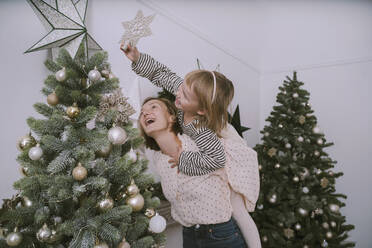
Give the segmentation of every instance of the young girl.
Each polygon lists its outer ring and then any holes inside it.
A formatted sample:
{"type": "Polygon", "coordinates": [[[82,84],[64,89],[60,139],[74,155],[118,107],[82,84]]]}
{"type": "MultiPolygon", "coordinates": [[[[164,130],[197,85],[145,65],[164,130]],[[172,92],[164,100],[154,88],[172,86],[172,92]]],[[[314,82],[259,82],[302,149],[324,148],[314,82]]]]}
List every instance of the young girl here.
{"type": "Polygon", "coordinates": [[[169,100],[161,98],[149,98],[144,101],[139,119],[139,125],[147,147],[157,151],[154,156],[154,166],[160,177],[164,195],[170,201],[172,217],[183,226],[183,248],[244,248],[246,243],[249,248],[261,248],[257,227],[247,211],[253,211],[258,195],[259,185],[257,156],[255,151],[248,147],[244,141],[230,125],[222,132],[223,138],[221,139],[226,151],[226,164],[224,168],[202,176],[192,177],[178,173],[168,165],[168,156],[181,147],[186,151],[198,151],[195,143],[186,135],[179,135],[180,130],[175,119],[177,111],[175,107],[169,100]],[[150,125],[146,124],[149,118],[155,121],[150,125]]]}
{"type": "MultiPolygon", "coordinates": [[[[223,147],[219,139],[222,129],[226,127],[228,115],[227,109],[234,95],[234,90],[232,82],[220,73],[214,71],[196,70],[187,74],[184,80],[171,71],[165,66],[155,60],[150,56],[139,52],[136,47],[132,47],[129,43],[126,47],[123,43],[120,48],[132,62],[132,69],[139,75],[148,79],[157,86],[164,88],[176,96],[175,106],[179,109],[177,117],[183,132],[194,140],[199,150],[196,152],[179,150],[169,155],[173,158],[170,162],[175,166],[178,165],[178,169],[185,174],[191,176],[205,175],[218,169],[224,167],[226,159],[223,147]]],[[[149,119],[147,124],[151,124],[153,120],[149,119]]]]}

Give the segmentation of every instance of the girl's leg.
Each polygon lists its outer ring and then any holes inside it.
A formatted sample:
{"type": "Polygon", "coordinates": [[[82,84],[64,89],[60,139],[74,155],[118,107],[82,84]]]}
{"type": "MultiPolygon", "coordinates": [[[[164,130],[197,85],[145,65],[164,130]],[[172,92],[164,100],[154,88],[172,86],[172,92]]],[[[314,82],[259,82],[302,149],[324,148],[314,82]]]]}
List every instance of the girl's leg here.
{"type": "Polygon", "coordinates": [[[257,227],[252,218],[249,214],[245,206],[243,199],[243,197],[239,194],[232,190],[231,191],[231,202],[233,210],[233,214],[232,214],[238,225],[242,233],[248,247],[251,248],[261,248],[261,245],[259,233],[257,227]]]}

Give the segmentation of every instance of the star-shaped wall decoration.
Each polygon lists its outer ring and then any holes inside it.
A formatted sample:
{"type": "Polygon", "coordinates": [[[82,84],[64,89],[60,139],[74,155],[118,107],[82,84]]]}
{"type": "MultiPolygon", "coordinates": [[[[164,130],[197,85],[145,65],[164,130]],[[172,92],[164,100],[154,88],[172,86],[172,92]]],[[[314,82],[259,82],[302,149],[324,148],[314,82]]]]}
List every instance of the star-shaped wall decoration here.
{"type": "Polygon", "coordinates": [[[230,113],[228,113],[228,119],[231,124],[236,130],[241,137],[243,137],[243,132],[244,132],[250,129],[250,128],[243,126],[241,126],[240,115],[239,106],[238,104],[234,112],[233,116],[230,115],[230,113]]]}
{"type": "Polygon", "coordinates": [[[125,32],[120,41],[120,43],[131,42],[132,46],[136,46],[140,38],[144,37],[149,36],[152,34],[151,30],[149,26],[150,24],[153,20],[155,16],[156,15],[153,15],[145,17],[144,16],[141,10],[139,10],[136,15],[136,16],[133,20],[129,21],[122,22],[122,24],[125,30],[125,32]]]}
{"type": "Polygon", "coordinates": [[[88,50],[103,50],[92,37],[88,33],[85,25],[86,11],[88,3],[88,0],[51,0],[49,5],[46,1],[40,0],[27,0],[30,5],[48,32],[45,36],[25,52],[26,53],[47,49],[52,49],[52,56],[54,60],[58,56],[59,48],[64,48],[69,52],[72,57],[74,57],[81,43],[84,43],[85,47],[85,51],[88,56],[88,50]]]}

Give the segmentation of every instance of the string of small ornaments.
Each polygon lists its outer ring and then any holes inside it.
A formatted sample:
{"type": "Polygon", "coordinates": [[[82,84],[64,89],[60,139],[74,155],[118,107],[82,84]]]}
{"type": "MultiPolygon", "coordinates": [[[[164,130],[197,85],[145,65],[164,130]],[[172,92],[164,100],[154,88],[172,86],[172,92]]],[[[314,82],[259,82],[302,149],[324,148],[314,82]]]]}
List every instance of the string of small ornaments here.
{"type": "MultiPolygon", "coordinates": [[[[333,234],[330,228],[337,228],[337,224],[334,220],[328,222],[324,222],[320,225],[326,230],[325,236],[327,240],[333,238],[333,234]]],[[[296,235],[294,229],[299,232],[302,228],[301,223],[295,223],[292,230],[292,228],[287,228],[283,229],[283,233],[286,238],[289,239],[293,238],[296,235]]],[[[310,174],[309,170],[306,168],[304,168],[302,173],[292,178],[293,182],[297,183],[301,180],[305,180],[310,174]]],[[[273,147],[267,151],[268,156],[272,157],[277,156],[282,156],[285,154],[273,147]]],[[[276,204],[278,200],[277,194],[274,192],[268,194],[266,198],[270,204],[276,204]]],[[[339,212],[339,205],[331,203],[327,206],[330,211],[336,214],[340,213],[339,212]]],[[[324,214],[323,209],[317,208],[311,212],[311,218],[315,218],[315,216],[324,214]]],[[[297,212],[300,216],[305,217],[309,215],[308,210],[301,208],[297,208],[297,212]]],[[[324,176],[320,181],[321,187],[326,188],[329,184],[329,180],[324,176]]],[[[302,115],[298,117],[298,121],[302,126],[306,121],[306,117],[302,115]]],[[[313,134],[321,134],[321,130],[318,126],[314,126],[312,130],[313,134]]],[[[306,141],[301,135],[297,139],[298,142],[303,142],[305,141],[308,143],[312,142],[307,137],[306,141]]],[[[325,141],[321,138],[319,138],[315,141],[318,145],[322,145],[325,141]]],[[[321,241],[321,247],[328,247],[328,243],[325,239],[321,241]]],[[[314,173],[319,176],[323,171],[315,168],[314,173]]],[[[309,189],[306,186],[301,189],[305,194],[309,193],[309,189]]],[[[287,143],[284,145],[286,149],[291,149],[292,147],[291,143],[287,143]]],[[[262,236],[262,242],[268,242],[268,237],[266,235],[262,236]]],[[[262,210],[264,207],[262,203],[256,206],[258,210],[262,210]]],[[[319,157],[321,153],[317,150],[314,151],[314,156],[319,157]]],[[[274,166],[275,169],[280,169],[281,165],[277,162],[274,166]]],[[[331,171],[327,171],[329,176],[333,176],[335,174],[331,171]]],[[[265,132],[263,136],[267,137],[271,134],[269,132],[265,132]]],[[[322,204],[327,205],[326,199],[322,199],[322,204]]],[[[292,155],[295,162],[297,159],[297,155],[296,154],[292,155]]],[[[292,98],[297,98],[299,94],[294,93],[292,98]]],[[[284,224],[280,222],[278,225],[280,227],[284,227],[284,224]]],[[[309,248],[309,245],[304,245],[303,248],[309,248]]],[[[279,124],[278,127],[283,128],[283,124],[279,124]]],[[[262,170],[262,165],[259,165],[259,170],[262,170]]],[[[307,114],[307,118],[311,116],[311,114],[307,114]]],[[[310,107],[312,106],[309,103],[306,104],[310,107]]]]}

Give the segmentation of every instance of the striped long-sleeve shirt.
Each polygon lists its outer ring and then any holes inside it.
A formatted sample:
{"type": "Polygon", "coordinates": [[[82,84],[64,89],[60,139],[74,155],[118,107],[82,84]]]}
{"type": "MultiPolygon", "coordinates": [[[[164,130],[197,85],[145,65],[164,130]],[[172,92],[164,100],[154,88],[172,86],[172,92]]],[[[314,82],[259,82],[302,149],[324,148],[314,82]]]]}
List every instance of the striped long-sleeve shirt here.
{"type": "MultiPolygon", "coordinates": [[[[195,142],[199,150],[200,151],[184,151],[180,154],[178,167],[180,171],[185,174],[191,176],[198,176],[207,174],[225,166],[226,159],[225,156],[225,152],[221,142],[213,131],[203,126],[196,128],[198,120],[195,119],[191,122],[185,125],[184,122],[184,114],[182,110],[178,110],[177,117],[182,129],[184,133],[192,138],[195,142]]],[[[135,73],[150,80],[156,86],[164,88],[175,95],[180,85],[183,83],[183,79],[177,75],[164,65],[160,63],[150,56],[146,54],[141,53],[137,62],[132,64],[132,68],[135,73]]]]}

